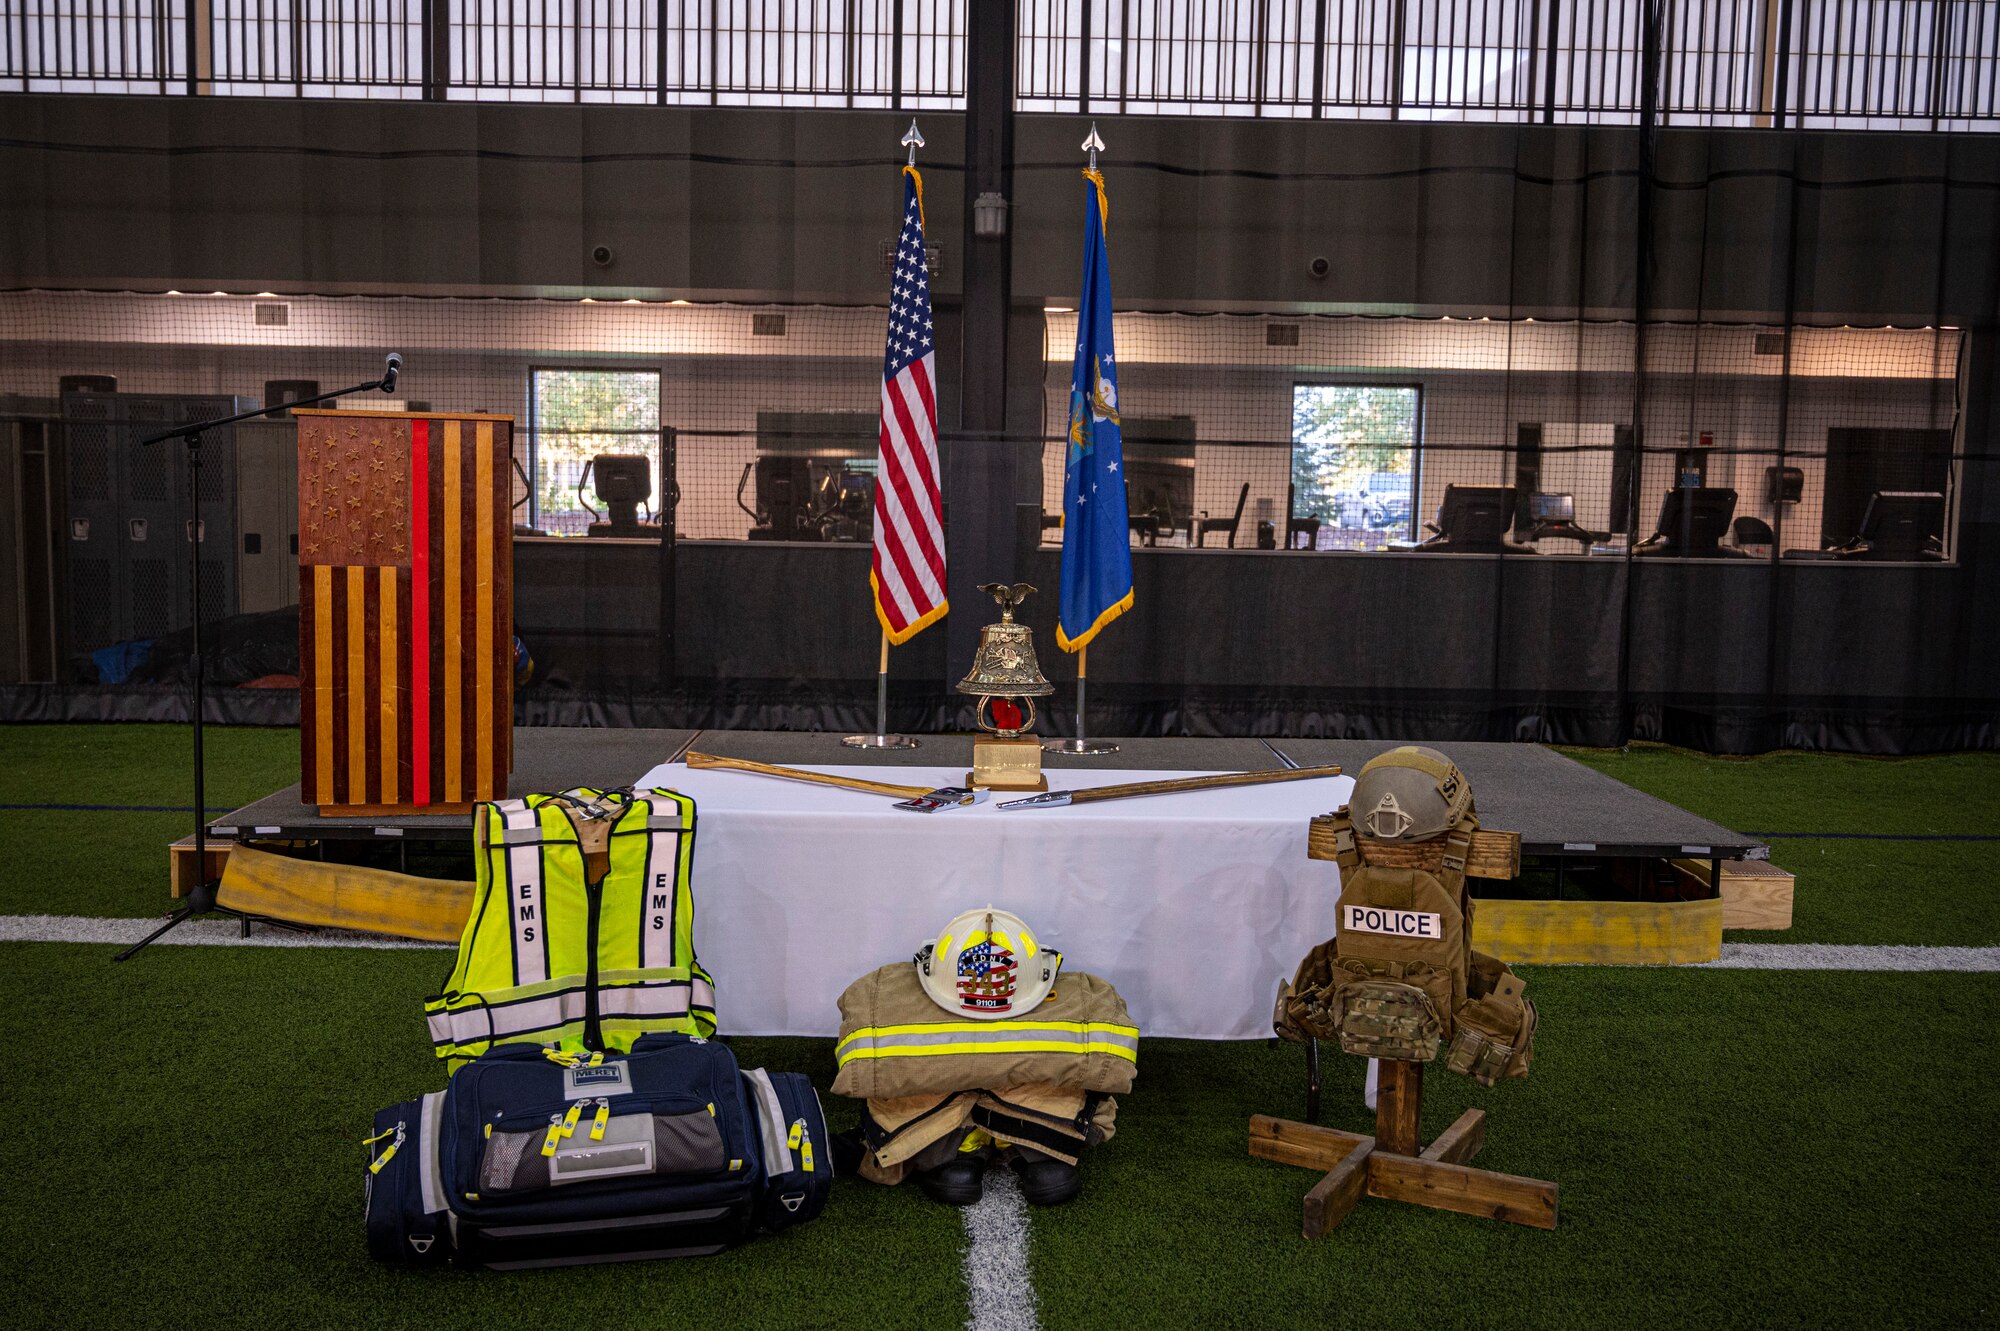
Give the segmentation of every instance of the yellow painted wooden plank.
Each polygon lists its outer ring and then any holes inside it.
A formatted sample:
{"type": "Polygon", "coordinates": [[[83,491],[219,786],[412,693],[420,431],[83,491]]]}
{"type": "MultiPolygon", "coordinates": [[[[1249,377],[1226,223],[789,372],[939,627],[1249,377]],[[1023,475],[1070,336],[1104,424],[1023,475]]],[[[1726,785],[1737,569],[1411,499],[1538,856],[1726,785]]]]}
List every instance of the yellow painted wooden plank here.
{"type": "Polygon", "coordinates": [[[397,597],[397,570],[393,565],[379,568],[380,621],[379,630],[381,694],[380,720],[381,780],[381,803],[392,804],[399,801],[398,668],[399,633],[397,597]]]}
{"type": "Polygon", "coordinates": [[[239,846],[229,851],[222,870],[217,902],[245,913],[320,927],[338,927],[446,943],[459,942],[475,891],[474,883],[423,878],[372,868],[309,861],[239,846]]]}
{"type": "Polygon", "coordinates": [[[1526,900],[1480,900],[1475,904],[1473,947],[1512,964],[1556,964],[1665,965],[1712,961],[1719,957],[1722,929],[1723,902],[1712,900],[1656,903],[1526,900]]]}
{"type": "Polygon", "coordinates": [[[477,580],[477,599],[475,609],[475,748],[476,799],[494,799],[504,794],[494,782],[493,726],[494,722],[494,668],[493,625],[495,589],[493,563],[494,516],[491,498],[494,480],[493,423],[482,421],[475,426],[475,576],[477,580]]]}
{"type": "Polygon", "coordinates": [[[334,786],[332,567],[316,564],[313,568],[315,617],[314,633],[315,671],[314,689],[316,770],[315,797],[318,803],[335,803],[339,798],[334,786]]]}
{"type": "Polygon", "coordinates": [[[452,804],[463,800],[462,670],[461,521],[461,428],[458,420],[446,420],[442,468],[443,530],[441,545],[444,560],[442,629],[445,643],[443,692],[444,714],[443,737],[444,801],[452,804]]]}
{"type": "Polygon", "coordinates": [[[368,698],[365,684],[366,654],[365,569],[355,564],[346,569],[348,763],[347,804],[370,804],[367,791],[367,716],[368,698]]]}

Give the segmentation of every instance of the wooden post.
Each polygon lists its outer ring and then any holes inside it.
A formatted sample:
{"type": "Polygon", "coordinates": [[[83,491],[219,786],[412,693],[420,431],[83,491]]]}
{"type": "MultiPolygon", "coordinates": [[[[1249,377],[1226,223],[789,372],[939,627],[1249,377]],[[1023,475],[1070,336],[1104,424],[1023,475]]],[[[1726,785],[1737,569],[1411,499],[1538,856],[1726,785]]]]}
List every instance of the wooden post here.
{"type": "Polygon", "coordinates": [[[1415,1062],[1381,1059],[1378,1065],[1376,1140],[1383,1151],[1393,1154],[1412,1156],[1419,1154],[1421,1142],[1420,1117],[1423,1065],[1415,1062]]]}

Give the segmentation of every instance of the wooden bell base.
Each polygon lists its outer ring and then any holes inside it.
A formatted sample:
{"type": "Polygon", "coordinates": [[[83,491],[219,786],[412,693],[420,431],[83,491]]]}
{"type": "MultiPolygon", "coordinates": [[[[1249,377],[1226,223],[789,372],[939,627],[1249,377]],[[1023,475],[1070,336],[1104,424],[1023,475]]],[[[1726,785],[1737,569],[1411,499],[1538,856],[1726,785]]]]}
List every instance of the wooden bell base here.
{"type": "Polygon", "coordinates": [[[1023,781],[981,781],[977,779],[977,773],[968,771],[964,783],[966,787],[976,789],[986,789],[1006,793],[1044,793],[1049,789],[1045,775],[1038,775],[1032,783],[1023,781]]]}
{"type": "Polygon", "coordinates": [[[1471,1108],[1426,1147],[1419,1148],[1423,1064],[1385,1060],[1379,1063],[1376,1134],[1369,1136],[1263,1115],[1250,1118],[1249,1153],[1252,1157],[1327,1171],[1304,1199],[1302,1236],[1314,1240],[1338,1226],[1364,1194],[1544,1229],[1554,1229],[1557,1215],[1556,1183],[1471,1168],[1467,1163],[1484,1147],[1484,1110],[1471,1108]]]}

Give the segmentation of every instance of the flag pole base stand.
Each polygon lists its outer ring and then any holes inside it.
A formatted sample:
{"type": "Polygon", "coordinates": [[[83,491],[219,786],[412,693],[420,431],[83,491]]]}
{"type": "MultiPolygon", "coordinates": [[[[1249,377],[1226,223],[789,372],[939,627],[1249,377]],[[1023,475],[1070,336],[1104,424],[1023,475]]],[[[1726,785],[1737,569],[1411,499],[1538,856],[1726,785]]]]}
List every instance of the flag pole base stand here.
{"type": "Polygon", "coordinates": [[[921,746],[919,740],[913,737],[899,734],[857,734],[843,737],[839,742],[846,747],[860,749],[886,750],[893,749],[915,749],[921,746]]]}
{"type": "Polygon", "coordinates": [[[1261,1114],[1250,1119],[1248,1149],[1251,1157],[1326,1171],[1304,1199],[1302,1236],[1315,1240],[1338,1226],[1365,1194],[1549,1231],[1556,1227],[1558,1187],[1556,1183],[1473,1168],[1468,1163],[1485,1145],[1484,1110],[1470,1108],[1428,1146],[1419,1149],[1422,1064],[1384,1060],[1380,1064],[1376,1133],[1369,1136],[1261,1114]]]}
{"type": "Polygon", "coordinates": [[[1042,741],[1042,747],[1045,752],[1075,755],[1093,755],[1117,753],[1121,749],[1117,743],[1103,740],[1053,738],[1042,741]]]}

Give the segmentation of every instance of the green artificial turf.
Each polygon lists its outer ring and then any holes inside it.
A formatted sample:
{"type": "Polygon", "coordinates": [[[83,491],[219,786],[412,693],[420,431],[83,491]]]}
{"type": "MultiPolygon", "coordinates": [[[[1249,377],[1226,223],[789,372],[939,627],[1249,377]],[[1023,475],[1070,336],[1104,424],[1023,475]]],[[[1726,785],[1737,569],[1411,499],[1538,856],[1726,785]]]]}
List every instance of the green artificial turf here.
{"type": "Polygon", "coordinates": [[[1727,931],[1725,941],[1983,946],[2000,946],[2000,841],[1980,843],[1874,840],[1786,839],[1772,841],[1772,861],[1796,875],[1793,927],[1783,931],[1727,931]]]}
{"type": "MultiPolygon", "coordinates": [[[[1331,1237],[1309,1245],[1298,1236],[1301,1198],[1318,1177],[1308,1170],[1245,1158],[1250,1114],[1303,1115],[1303,1055],[1293,1047],[1147,1041],[1137,1089],[1120,1104],[1119,1136],[1091,1162],[1087,1192],[1073,1208],[1035,1216],[1031,1255],[1046,1326],[1457,1327],[1968,1326],[2000,1317],[2000,1220],[1991,1204],[2000,1098],[1988,1066],[2000,976],[1536,968],[1527,977],[1542,1016],[1531,1077],[1484,1091],[1434,1065],[1426,1071],[1425,1135],[1434,1135],[1470,1104],[1489,1111],[1481,1166],[1559,1183],[1559,1227],[1545,1233],[1367,1198],[1331,1237]]],[[[1324,1122],[1361,1133],[1373,1128],[1360,1100],[1361,1060],[1331,1055],[1324,1122]]]]}
{"type": "MultiPolygon", "coordinates": [[[[1484,1166],[1559,1182],[1560,1227],[1544,1233],[1368,1199],[1332,1238],[1308,1245],[1296,1233],[1310,1172],[1246,1158],[1247,1117],[1302,1112],[1303,1055],[1294,1047],[1147,1040],[1137,1089],[1121,1102],[1118,1137],[1086,1162],[1086,1193],[1075,1206],[1033,1215],[1030,1265],[1045,1327],[1970,1325],[2000,1314],[1990,1182],[2000,1164],[2000,1092],[1987,1068],[2000,976],[1599,970],[1530,971],[1543,1020],[1532,1077],[1488,1091],[1431,1068],[1425,1128],[1433,1134],[1471,1103],[1490,1111],[1484,1166]]],[[[446,959],[443,953],[164,948],[114,967],[106,947],[19,943],[8,948],[4,989],[15,1012],[35,1011],[33,1056],[17,1059],[0,1094],[14,1167],[0,1183],[0,1233],[14,1326],[641,1327],[688,1321],[720,1327],[952,1327],[966,1319],[959,1217],[915,1192],[843,1180],[819,1222],[706,1260],[498,1276],[377,1268],[362,1248],[360,1139],[375,1108],[439,1085],[417,1006],[446,959]]],[[[829,1040],[735,1040],[744,1064],[800,1069],[829,1082],[829,1040]]],[[[1329,1056],[1326,1122],[1365,1132],[1357,1059],[1329,1056]]],[[[853,1105],[827,1096],[836,1129],[854,1122],[853,1105]]]]}
{"type": "MultiPolygon", "coordinates": [[[[175,724],[0,725],[0,803],[192,806],[192,727],[175,724]]],[[[206,804],[217,813],[238,807],[299,780],[297,729],[205,726],[206,804]]]]}
{"type": "MultiPolygon", "coordinates": [[[[930,1205],[913,1190],[842,1187],[823,1221],[701,1261],[638,1263],[509,1275],[385,1269],[366,1257],[362,1227],[363,1138],[376,1109],[442,1086],[442,1068],[429,1053],[419,1005],[449,964],[448,953],[158,947],[120,966],[98,945],[12,944],[0,988],[12,1013],[34,1012],[33,1033],[0,1089],[11,1166],[0,1175],[0,1250],[9,1328],[261,1327],[452,1328],[617,1328],[942,1327],[964,1323],[963,1227],[956,1213],[930,1205]]],[[[744,1065],[810,1070],[823,1085],[831,1078],[830,1040],[738,1040],[744,1065]]],[[[853,1125],[855,1109],[828,1097],[838,1128],[853,1125]]]]}
{"type": "MultiPolygon", "coordinates": [[[[0,804],[152,806],[187,810],[162,813],[0,808],[0,910],[0,914],[68,914],[116,917],[151,916],[169,908],[166,846],[192,832],[191,729],[184,725],[32,725],[0,727],[0,804]]],[[[214,815],[254,801],[298,780],[297,730],[206,726],[207,804],[214,815]]]]}
{"type": "Polygon", "coordinates": [[[1625,750],[1561,749],[1566,755],[1614,778],[1739,831],[1801,835],[1830,832],[1911,835],[2000,835],[2000,753],[1985,752],[1903,758],[1885,758],[1785,751],[1749,758],[1714,757],[1656,744],[1636,744],[1625,750]]]}
{"type": "Polygon", "coordinates": [[[1762,833],[1869,833],[1878,838],[1771,836],[1771,862],[1797,875],[1793,927],[1784,931],[1729,931],[1729,941],[2000,946],[2000,841],[1896,839],[2000,835],[2000,753],[1974,753],[1894,759],[1786,752],[1751,758],[1721,758],[1658,745],[1636,745],[1627,750],[1564,749],[1566,755],[1637,788],[1738,830],[1762,833]]]}
{"type": "MultiPolygon", "coordinates": [[[[1368,1199],[1330,1239],[1306,1245],[1296,1231],[1310,1172],[1246,1158],[1248,1116],[1302,1113],[1302,1055],[1295,1047],[1146,1040],[1138,1089],[1120,1103],[1119,1137],[1089,1160],[1079,1203],[1032,1217],[1032,1279],[1044,1327],[1965,1326],[2000,1322],[2000,1220],[1989,1202],[2000,1159],[2000,1091],[1989,1069],[2000,975],[1535,968],[1527,976],[1543,1015],[1533,1076],[1486,1092],[1433,1067],[1425,1126],[1433,1134],[1469,1103],[1490,1111],[1484,1166],[1558,1181],[1562,1223],[1548,1234],[1368,1199]]],[[[442,1084],[424,1040],[419,1004],[449,963],[446,952],[157,948],[120,967],[104,946],[13,943],[0,948],[0,999],[16,1017],[17,1055],[0,1085],[9,1168],[0,1173],[0,1254],[6,1327],[648,1328],[685,1322],[722,1327],[954,1327],[967,1319],[961,1221],[913,1191],[842,1182],[821,1221],[711,1259],[507,1275],[390,1271],[367,1261],[361,1233],[361,1146],[374,1109],[442,1084]]],[[[1797,754],[1725,760],[1652,746],[1574,757],[1739,830],[1958,836],[2000,834],[2000,755],[1884,760],[1797,754]]],[[[1774,840],[1774,860],[1800,876],[1794,929],[1734,940],[2000,945],[2000,843],[1790,837],[1774,840]]],[[[0,811],[0,913],[150,915],[165,908],[165,843],[186,833],[189,814],[0,811]]],[[[187,804],[185,726],[0,727],[0,803],[187,804]]],[[[211,806],[236,806],[297,779],[295,734],[211,729],[211,806]]],[[[832,1070],[827,1040],[737,1040],[744,1064],[809,1070],[825,1089],[832,1070]]],[[[1326,1122],[1366,1132],[1358,1060],[1329,1056],[1326,1122]]],[[[852,1125],[854,1106],[827,1096],[835,1128],[852,1125]]]]}

